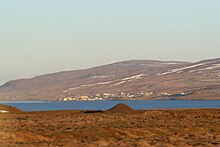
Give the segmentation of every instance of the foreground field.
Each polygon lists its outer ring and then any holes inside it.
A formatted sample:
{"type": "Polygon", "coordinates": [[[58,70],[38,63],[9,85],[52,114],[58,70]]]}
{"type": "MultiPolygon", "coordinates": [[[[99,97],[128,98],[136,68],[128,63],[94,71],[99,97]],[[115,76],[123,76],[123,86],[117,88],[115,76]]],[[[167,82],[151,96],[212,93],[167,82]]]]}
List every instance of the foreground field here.
{"type": "Polygon", "coordinates": [[[36,112],[28,113],[20,112],[8,114],[0,114],[0,146],[220,146],[220,109],[199,109],[177,110],[159,110],[135,111],[125,107],[119,107],[119,108],[111,110],[107,112],[81,111],[58,111],[36,112]]]}

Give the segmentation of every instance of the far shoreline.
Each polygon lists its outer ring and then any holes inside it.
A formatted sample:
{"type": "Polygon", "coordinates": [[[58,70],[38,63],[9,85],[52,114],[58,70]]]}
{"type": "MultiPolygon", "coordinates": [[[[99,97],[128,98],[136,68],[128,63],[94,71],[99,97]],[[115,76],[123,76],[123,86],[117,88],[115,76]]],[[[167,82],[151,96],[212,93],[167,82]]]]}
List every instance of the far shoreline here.
{"type": "Polygon", "coordinates": [[[51,100],[53,101],[47,100],[40,100],[38,101],[34,100],[36,101],[27,100],[21,101],[23,100],[13,100],[5,101],[0,100],[0,104],[3,103],[31,103],[46,102],[86,102],[90,101],[92,102],[97,101],[95,102],[102,101],[220,101],[220,97],[219,99],[136,99],[126,100],[128,99],[122,100],[74,100],[70,101],[72,100],[66,101],[57,101],[51,100]]]}
{"type": "Polygon", "coordinates": [[[135,110],[161,110],[190,109],[220,109],[220,100],[129,100],[124,101],[122,100],[104,100],[100,101],[66,101],[62,102],[54,101],[4,101],[6,102],[0,101],[0,105],[3,105],[12,106],[27,112],[40,111],[60,111],[81,110],[81,111],[85,110],[89,110],[94,111],[99,110],[103,111],[107,110],[115,105],[121,103],[125,104],[129,106],[135,110]]]}

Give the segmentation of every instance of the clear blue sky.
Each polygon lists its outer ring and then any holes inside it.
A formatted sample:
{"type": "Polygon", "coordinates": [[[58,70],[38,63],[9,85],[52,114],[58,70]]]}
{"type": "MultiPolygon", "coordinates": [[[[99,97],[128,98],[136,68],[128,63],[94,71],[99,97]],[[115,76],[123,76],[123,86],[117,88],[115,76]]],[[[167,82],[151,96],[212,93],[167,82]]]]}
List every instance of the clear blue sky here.
{"type": "Polygon", "coordinates": [[[137,59],[176,60],[189,61],[196,61],[209,58],[220,57],[220,0],[0,0],[0,84],[12,79],[30,77],[40,74],[66,70],[80,69],[113,62],[117,61],[137,59]]]}

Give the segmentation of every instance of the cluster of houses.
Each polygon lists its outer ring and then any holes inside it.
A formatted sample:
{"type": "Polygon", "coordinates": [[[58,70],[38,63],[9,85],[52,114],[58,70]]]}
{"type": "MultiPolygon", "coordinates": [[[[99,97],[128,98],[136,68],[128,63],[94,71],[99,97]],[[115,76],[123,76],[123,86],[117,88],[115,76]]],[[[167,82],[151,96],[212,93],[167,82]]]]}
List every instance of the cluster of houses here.
{"type": "Polygon", "coordinates": [[[70,96],[58,99],[60,100],[58,101],[81,101],[96,100],[104,100],[100,97],[97,97],[93,98],[89,96],[83,95],[81,96],[70,96]]]}
{"type": "Polygon", "coordinates": [[[85,95],[72,95],[70,92],[70,95],[65,97],[65,96],[60,97],[59,100],[60,101],[83,101],[100,100],[116,100],[122,98],[130,99],[137,98],[145,96],[151,96],[155,93],[151,92],[147,92],[133,93],[127,93],[127,94],[123,92],[120,92],[116,93],[107,93],[92,95],[91,96],[85,95]]]}
{"type": "Polygon", "coordinates": [[[168,97],[173,98],[187,95],[190,93],[183,93],[173,94],[164,92],[162,93],[151,92],[147,92],[129,93],[119,92],[117,93],[105,93],[93,95],[74,95],[71,93],[70,92],[68,96],[63,96],[59,98],[59,101],[85,101],[102,100],[117,100],[121,99],[126,100],[133,100],[137,98],[146,97],[160,97],[157,99],[160,99],[164,97],[168,97]]]}

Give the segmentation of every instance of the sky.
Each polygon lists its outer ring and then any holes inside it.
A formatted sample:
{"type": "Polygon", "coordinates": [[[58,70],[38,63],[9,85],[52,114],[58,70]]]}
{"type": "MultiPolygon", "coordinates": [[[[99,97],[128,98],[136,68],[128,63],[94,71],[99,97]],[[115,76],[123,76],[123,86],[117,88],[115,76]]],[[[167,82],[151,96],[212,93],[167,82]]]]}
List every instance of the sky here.
{"type": "Polygon", "coordinates": [[[82,69],[115,62],[119,61],[139,59],[150,60],[165,60],[186,61],[193,62],[205,59],[220,57],[220,0],[0,0],[0,85],[10,80],[20,78],[27,78],[42,74],[60,71],[82,69]]]}

